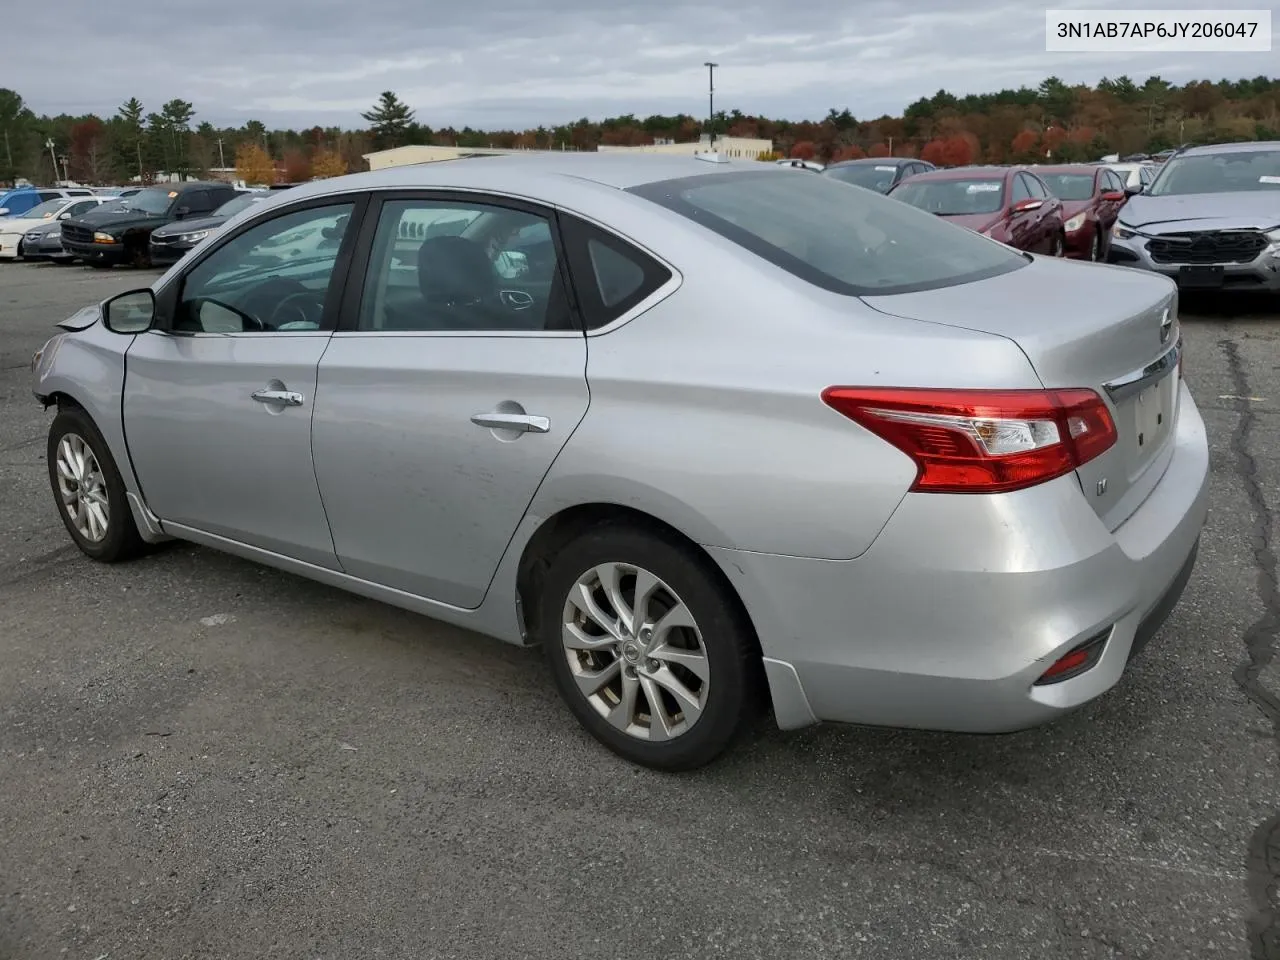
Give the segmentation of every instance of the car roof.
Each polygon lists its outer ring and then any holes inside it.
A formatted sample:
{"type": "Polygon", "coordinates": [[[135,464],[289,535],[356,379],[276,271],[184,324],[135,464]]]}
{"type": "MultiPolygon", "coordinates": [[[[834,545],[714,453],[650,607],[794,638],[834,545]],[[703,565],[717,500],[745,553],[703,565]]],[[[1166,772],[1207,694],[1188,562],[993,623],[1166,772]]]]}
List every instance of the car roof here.
{"type": "Polygon", "coordinates": [[[1176,152],[1175,155],[1181,157],[1263,151],[1280,151],[1280,141],[1247,141],[1193,146],[1176,152]]]}
{"type": "Polygon", "coordinates": [[[301,184],[278,194],[292,202],[304,197],[324,195],[347,189],[411,189],[419,187],[489,189],[507,193],[519,193],[524,190],[536,191],[540,185],[562,187],[566,178],[587,181],[622,190],[658,181],[715,175],[752,173],[760,175],[795,176],[791,168],[752,160],[701,160],[691,156],[637,155],[582,152],[531,152],[519,154],[477,157],[396,166],[301,184]]]}

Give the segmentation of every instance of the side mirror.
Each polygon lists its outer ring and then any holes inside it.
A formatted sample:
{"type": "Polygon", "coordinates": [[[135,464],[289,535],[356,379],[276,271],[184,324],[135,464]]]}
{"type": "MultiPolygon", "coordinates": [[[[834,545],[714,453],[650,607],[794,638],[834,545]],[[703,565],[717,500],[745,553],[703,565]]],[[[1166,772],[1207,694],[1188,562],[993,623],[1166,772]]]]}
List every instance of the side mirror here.
{"type": "Polygon", "coordinates": [[[1127,199],[1127,193],[1123,191],[1107,191],[1102,193],[1100,199],[1109,202],[1121,202],[1127,199]]]}
{"type": "Polygon", "coordinates": [[[185,206],[179,206],[175,211],[175,217],[178,219],[185,219],[190,215],[191,211],[189,207],[185,206]]]}
{"type": "Polygon", "coordinates": [[[155,320],[156,301],[153,291],[149,288],[124,292],[108,300],[102,306],[103,324],[111,332],[122,334],[135,334],[145,332],[151,328],[155,320]]]}
{"type": "Polygon", "coordinates": [[[1127,185],[1125,189],[1125,194],[1128,196],[1138,195],[1144,191],[1144,186],[1140,184],[1138,185],[1127,185]]]}
{"type": "Polygon", "coordinates": [[[68,212],[64,212],[58,215],[58,220],[65,220],[70,218],[71,214],[68,212]]]}
{"type": "Polygon", "coordinates": [[[1016,202],[1010,209],[1011,214],[1015,214],[1032,211],[1039,208],[1043,205],[1043,201],[1039,199],[1031,198],[1016,202]]]}

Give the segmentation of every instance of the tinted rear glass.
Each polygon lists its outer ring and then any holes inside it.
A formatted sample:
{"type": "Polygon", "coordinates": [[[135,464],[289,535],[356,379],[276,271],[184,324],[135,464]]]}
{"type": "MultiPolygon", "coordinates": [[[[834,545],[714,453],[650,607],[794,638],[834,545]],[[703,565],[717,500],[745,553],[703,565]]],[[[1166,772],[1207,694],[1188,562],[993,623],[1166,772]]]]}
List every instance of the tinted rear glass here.
{"type": "Polygon", "coordinates": [[[858,164],[841,167],[829,168],[824,171],[825,175],[841,181],[885,193],[893,186],[898,167],[891,165],[858,164]]]}
{"type": "Polygon", "coordinates": [[[789,272],[821,288],[848,295],[885,295],[946,287],[996,276],[1025,266],[1028,262],[1011,249],[871,190],[857,190],[826,176],[798,177],[781,170],[760,172],[708,175],[656,182],[631,188],[631,192],[685,216],[789,272]]]}

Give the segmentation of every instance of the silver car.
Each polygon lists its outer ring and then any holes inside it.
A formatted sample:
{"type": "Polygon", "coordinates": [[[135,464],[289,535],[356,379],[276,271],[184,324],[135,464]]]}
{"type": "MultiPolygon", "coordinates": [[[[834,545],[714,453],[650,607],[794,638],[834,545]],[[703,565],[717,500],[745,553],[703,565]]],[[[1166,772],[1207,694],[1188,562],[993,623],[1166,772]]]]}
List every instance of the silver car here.
{"type": "Polygon", "coordinates": [[[1152,183],[1126,202],[1114,227],[1108,261],[1162,273],[1187,289],[1280,291],[1280,142],[1249,142],[1187,148],[1168,159],[1152,183]]]}
{"type": "Polygon", "coordinates": [[[1204,425],[1182,377],[1176,289],[1167,279],[1133,270],[1027,256],[876,193],[754,161],[569,154],[513,156],[396,168],[307,184],[246,212],[148,288],[122,294],[71,317],[33,359],[36,397],[58,409],[47,438],[51,489],[70,536],[90,558],[117,562],[168,536],[204,544],[508,641],[544,644],[555,683],[581,724],[622,757],[661,769],[691,769],[719,755],[764,704],[785,730],[828,720],[997,733],[1049,721],[1109,690],[1175,604],[1191,572],[1206,510],[1208,455],[1204,425]],[[306,230],[325,239],[295,256],[279,240],[306,230]]]}

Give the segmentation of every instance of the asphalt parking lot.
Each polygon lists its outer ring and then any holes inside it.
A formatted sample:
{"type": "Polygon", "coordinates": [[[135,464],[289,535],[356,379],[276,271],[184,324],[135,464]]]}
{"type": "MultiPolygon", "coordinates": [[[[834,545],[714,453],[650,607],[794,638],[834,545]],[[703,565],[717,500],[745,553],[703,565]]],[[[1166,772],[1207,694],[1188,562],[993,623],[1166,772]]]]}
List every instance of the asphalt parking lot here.
{"type": "Polygon", "coordinates": [[[1270,664],[1280,623],[1272,515],[1280,500],[1280,302],[1184,302],[1187,375],[1208,424],[1213,450],[1211,511],[1196,573],[1178,610],[1117,689],[1089,708],[1048,728],[997,738],[825,727],[785,735],[769,728],[713,768],[680,778],[633,769],[595,745],[558,702],[538,655],[200,548],[172,544],[129,566],[97,566],[77,553],[55,514],[43,461],[49,415],[30,396],[29,358],[58,320],[84,304],[151,281],[157,272],[0,263],[0,959],[371,958],[781,957],[794,958],[1280,958],[1280,664],[1270,664]]]}

